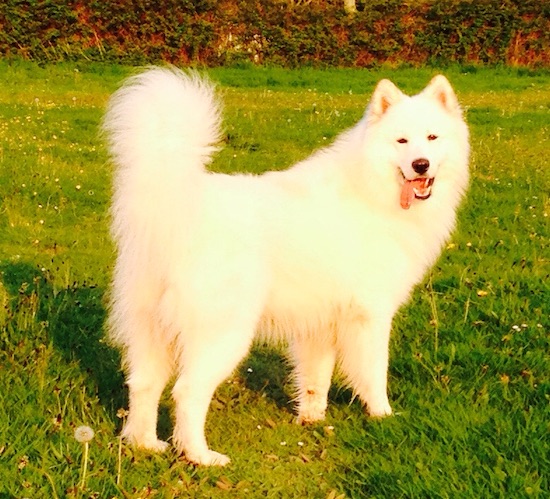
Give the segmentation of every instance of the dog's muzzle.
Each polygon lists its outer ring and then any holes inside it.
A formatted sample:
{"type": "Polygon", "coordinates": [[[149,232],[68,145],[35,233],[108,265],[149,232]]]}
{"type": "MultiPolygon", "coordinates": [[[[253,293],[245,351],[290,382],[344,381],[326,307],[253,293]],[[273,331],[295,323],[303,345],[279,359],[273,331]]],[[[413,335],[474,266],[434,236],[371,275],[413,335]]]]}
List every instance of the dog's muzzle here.
{"type": "Polygon", "coordinates": [[[404,182],[402,186],[400,201],[401,207],[404,209],[409,209],[414,199],[425,200],[429,198],[431,194],[434,179],[426,176],[420,176],[410,180],[404,178],[404,182]]]}

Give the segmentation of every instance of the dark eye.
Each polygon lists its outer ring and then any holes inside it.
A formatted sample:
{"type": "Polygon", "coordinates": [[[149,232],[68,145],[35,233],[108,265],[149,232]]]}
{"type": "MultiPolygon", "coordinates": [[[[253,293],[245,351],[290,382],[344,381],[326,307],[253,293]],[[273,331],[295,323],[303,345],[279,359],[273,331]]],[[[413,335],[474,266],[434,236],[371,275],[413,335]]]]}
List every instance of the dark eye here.
{"type": "Polygon", "coordinates": [[[405,138],[401,138],[396,141],[400,144],[404,144],[408,143],[408,140],[405,138]]]}
{"type": "Polygon", "coordinates": [[[431,135],[428,135],[427,139],[430,141],[436,140],[438,137],[438,136],[434,134],[429,134],[431,135]]]}

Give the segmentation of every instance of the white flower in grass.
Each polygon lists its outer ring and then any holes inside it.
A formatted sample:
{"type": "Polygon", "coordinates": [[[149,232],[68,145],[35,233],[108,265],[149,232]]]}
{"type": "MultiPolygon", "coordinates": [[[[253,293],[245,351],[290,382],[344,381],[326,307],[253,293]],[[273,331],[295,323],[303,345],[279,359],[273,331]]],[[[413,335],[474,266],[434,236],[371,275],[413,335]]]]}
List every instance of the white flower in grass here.
{"type": "Polygon", "coordinates": [[[83,425],[76,428],[74,433],[74,437],[78,442],[82,443],[84,447],[84,451],[82,459],[82,463],[81,488],[84,489],[86,484],[86,480],[88,461],[89,443],[93,438],[95,434],[92,428],[88,426],[83,425]]]}
{"type": "Polygon", "coordinates": [[[74,433],[74,437],[78,442],[82,443],[86,443],[90,442],[93,438],[95,434],[93,430],[93,429],[88,426],[80,426],[75,429],[74,433]]]}

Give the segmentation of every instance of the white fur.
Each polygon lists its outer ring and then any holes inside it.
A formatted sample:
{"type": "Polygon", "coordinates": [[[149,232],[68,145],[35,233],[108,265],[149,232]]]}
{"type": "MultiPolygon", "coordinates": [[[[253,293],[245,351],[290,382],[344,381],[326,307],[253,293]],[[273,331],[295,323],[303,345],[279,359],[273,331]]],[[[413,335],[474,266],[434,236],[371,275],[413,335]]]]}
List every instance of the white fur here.
{"type": "Polygon", "coordinates": [[[173,394],[177,407],[173,443],[192,463],[225,465],[230,459],[208,448],[204,434],[205,418],[213,392],[246,355],[257,331],[266,337],[288,340],[297,383],[298,421],[311,422],[324,418],[333,367],[338,362],[350,385],[373,417],[392,414],[386,393],[389,339],[392,317],[438,256],[455,223],[455,211],[468,183],[468,132],[453,90],[444,76],[436,76],[422,93],[408,98],[386,79],[379,83],[363,119],[329,146],[284,172],[272,172],[259,176],[210,174],[205,169],[220,137],[220,114],[212,85],[193,74],[173,69],[152,69],[130,80],[111,100],[104,124],[117,168],[113,202],[113,234],[118,251],[112,291],[110,326],[112,338],[122,346],[130,394],[130,413],[123,435],[135,445],[161,451],[168,445],[156,438],[157,402],[171,375],[176,376],[173,394]],[[399,198],[403,178],[414,179],[413,160],[426,157],[430,162],[429,176],[435,176],[432,195],[428,200],[414,200],[409,210],[401,208],[399,198]],[[426,139],[432,133],[438,140],[426,139]]]}

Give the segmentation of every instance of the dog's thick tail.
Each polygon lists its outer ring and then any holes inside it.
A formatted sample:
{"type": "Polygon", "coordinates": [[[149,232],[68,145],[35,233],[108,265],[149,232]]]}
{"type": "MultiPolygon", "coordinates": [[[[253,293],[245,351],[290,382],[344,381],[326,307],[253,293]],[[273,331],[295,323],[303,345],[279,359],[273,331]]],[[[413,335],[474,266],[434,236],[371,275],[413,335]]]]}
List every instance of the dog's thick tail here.
{"type": "Polygon", "coordinates": [[[131,78],[111,98],[103,124],[103,129],[107,136],[111,154],[117,167],[114,180],[113,225],[114,235],[128,232],[128,227],[124,228],[119,225],[145,226],[159,222],[154,217],[171,218],[178,212],[178,207],[185,209],[185,198],[191,197],[198,188],[205,169],[220,140],[221,130],[220,109],[211,83],[192,72],[188,73],[174,68],[153,68],[131,78]]]}

